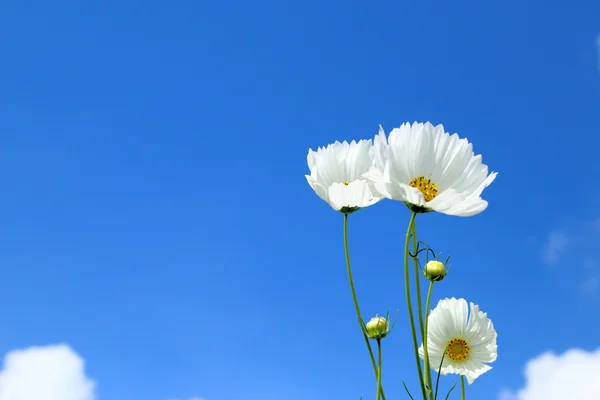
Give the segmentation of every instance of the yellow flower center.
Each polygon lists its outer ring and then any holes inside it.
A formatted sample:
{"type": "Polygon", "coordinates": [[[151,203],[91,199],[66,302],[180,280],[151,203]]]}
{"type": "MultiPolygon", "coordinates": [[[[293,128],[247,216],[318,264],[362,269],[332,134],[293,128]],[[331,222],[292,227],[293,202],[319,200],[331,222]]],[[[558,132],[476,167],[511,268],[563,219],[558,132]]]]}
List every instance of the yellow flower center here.
{"type": "Polygon", "coordinates": [[[349,184],[349,182],[347,181],[343,183],[345,184],[343,185],[348,186],[349,184]]]}
{"type": "Polygon", "coordinates": [[[438,194],[438,189],[435,183],[430,180],[432,179],[427,179],[422,175],[415,178],[410,181],[409,186],[418,189],[423,195],[426,202],[433,200],[438,194]]]}
{"type": "Polygon", "coordinates": [[[464,361],[468,356],[470,351],[469,347],[467,343],[464,339],[456,338],[451,340],[448,344],[446,348],[446,356],[450,358],[451,360],[456,361],[464,361]]]}

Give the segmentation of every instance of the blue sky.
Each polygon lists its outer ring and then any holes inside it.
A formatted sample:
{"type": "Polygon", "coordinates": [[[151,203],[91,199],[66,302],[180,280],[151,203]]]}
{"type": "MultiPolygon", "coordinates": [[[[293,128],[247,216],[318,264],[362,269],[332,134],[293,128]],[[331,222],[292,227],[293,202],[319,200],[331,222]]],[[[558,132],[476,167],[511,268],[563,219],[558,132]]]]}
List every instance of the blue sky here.
{"type": "MultiPolygon", "coordinates": [[[[495,399],[502,390],[523,387],[525,362],[547,351],[594,350],[599,346],[600,324],[589,317],[597,308],[600,273],[598,114],[600,107],[600,4],[591,0],[559,1],[450,2],[234,1],[154,1],[52,2],[7,0],[0,5],[0,136],[1,219],[0,230],[0,290],[4,306],[0,315],[0,354],[35,345],[68,344],[85,362],[85,373],[96,382],[99,400],[162,400],[177,399],[236,400],[356,399],[374,395],[374,383],[353,310],[345,273],[341,217],[314,194],[305,181],[307,150],[335,141],[373,137],[381,123],[387,131],[407,121],[430,121],[468,138],[499,178],[483,194],[491,205],[483,214],[468,219],[426,214],[417,224],[423,239],[453,258],[454,268],[434,297],[458,296],[477,303],[492,318],[499,333],[499,358],[492,370],[469,387],[470,399],[495,399]]],[[[385,202],[350,217],[350,238],[357,287],[365,316],[400,308],[399,322],[384,351],[387,397],[402,398],[401,378],[416,388],[404,311],[400,260],[408,213],[399,203],[385,202]]]]}

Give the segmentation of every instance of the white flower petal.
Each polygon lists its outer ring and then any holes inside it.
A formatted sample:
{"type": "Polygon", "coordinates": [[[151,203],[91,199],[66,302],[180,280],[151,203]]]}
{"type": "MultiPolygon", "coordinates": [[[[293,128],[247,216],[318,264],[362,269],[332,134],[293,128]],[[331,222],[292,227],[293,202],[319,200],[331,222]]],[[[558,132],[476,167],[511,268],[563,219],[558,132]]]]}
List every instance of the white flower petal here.
{"type": "Polygon", "coordinates": [[[383,170],[384,167],[387,160],[388,153],[387,142],[386,138],[385,133],[381,125],[380,125],[378,134],[375,137],[373,141],[373,145],[371,149],[371,156],[373,161],[373,165],[376,167],[375,170],[383,170]]]}
{"type": "Polygon", "coordinates": [[[445,328],[452,332],[452,335],[463,336],[467,326],[468,318],[468,303],[463,299],[449,298],[451,299],[440,300],[437,307],[432,311],[432,315],[438,309],[437,313],[441,315],[441,317],[445,319],[445,328]]]}
{"type": "Polygon", "coordinates": [[[405,198],[408,203],[424,207],[428,204],[427,203],[423,195],[419,190],[406,184],[400,183],[396,184],[403,189],[404,193],[403,197],[405,198]]]}
{"type": "Polygon", "coordinates": [[[488,202],[480,198],[473,198],[452,206],[441,212],[445,214],[456,216],[464,216],[462,217],[472,216],[480,213],[484,211],[488,206],[488,202]]]}
{"type": "Polygon", "coordinates": [[[317,180],[312,177],[308,175],[305,175],[306,178],[308,182],[311,187],[320,198],[326,201],[329,201],[328,191],[319,184],[317,180]]]}
{"type": "Polygon", "coordinates": [[[497,343],[496,345],[497,334],[493,326],[492,321],[488,318],[486,313],[480,311],[478,306],[470,302],[470,315],[468,324],[466,330],[466,338],[470,345],[473,358],[481,362],[487,363],[494,362],[497,358],[497,343]]]}
{"type": "Polygon", "coordinates": [[[362,208],[373,204],[379,200],[378,198],[374,197],[368,184],[365,180],[356,180],[347,185],[342,183],[335,183],[330,186],[328,194],[329,200],[330,203],[335,210],[339,210],[345,207],[352,208],[357,207],[362,208]]]}

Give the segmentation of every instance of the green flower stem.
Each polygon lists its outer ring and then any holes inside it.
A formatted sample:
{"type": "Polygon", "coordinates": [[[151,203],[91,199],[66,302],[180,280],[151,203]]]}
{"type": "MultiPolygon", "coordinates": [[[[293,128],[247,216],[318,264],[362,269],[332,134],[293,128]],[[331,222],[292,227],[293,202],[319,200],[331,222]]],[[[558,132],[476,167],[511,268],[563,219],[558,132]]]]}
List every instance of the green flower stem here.
{"type": "MultiPolygon", "coordinates": [[[[419,317],[419,323],[420,331],[422,338],[422,342],[424,339],[424,326],[422,304],[422,300],[420,282],[420,274],[418,258],[417,257],[413,257],[416,285],[417,305],[417,309],[419,317]]],[[[416,220],[413,224],[412,233],[412,242],[413,252],[416,256],[417,248],[417,243],[416,220]]]]}
{"type": "Polygon", "coordinates": [[[442,353],[442,356],[439,367],[437,371],[437,376],[436,380],[435,393],[434,398],[437,399],[438,395],[439,382],[441,375],[441,371],[443,363],[444,357],[445,357],[445,353],[442,353]]]}
{"type": "Polygon", "coordinates": [[[382,372],[382,351],[381,340],[379,339],[377,340],[378,350],[378,380],[377,387],[376,400],[380,400],[381,396],[382,384],[381,386],[382,372]]]}
{"type": "Polygon", "coordinates": [[[464,375],[461,375],[461,387],[462,397],[461,395],[462,400],[465,400],[466,396],[465,395],[465,382],[464,375]]]}
{"type": "MultiPolygon", "coordinates": [[[[417,309],[419,320],[419,326],[421,335],[421,339],[424,344],[424,380],[430,390],[430,399],[433,400],[432,379],[429,364],[428,352],[426,348],[427,338],[426,339],[427,331],[427,323],[426,319],[429,311],[429,304],[433,282],[430,285],[425,313],[424,315],[423,311],[420,278],[421,273],[420,272],[418,256],[412,257],[413,259],[415,278],[417,302],[417,309]]],[[[412,228],[412,250],[413,254],[417,255],[417,233],[416,220],[414,220],[412,228]]]]}
{"type": "Polygon", "coordinates": [[[413,212],[411,216],[406,234],[404,254],[404,276],[405,284],[406,300],[412,335],[413,346],[421,389],[424,400],[427,400],[427,394],[423,378],[423,374],[418,350],[418,345],[411,299],[410,290],[409,261],[409,248],[412,229],[417,214],[413,212]]]}
{"type": "MultiPolygon", "coordinates": [[[[363,326],[364,322],[362,318],[358,302],[354,285],[351,268],[349,251],[347,230],[348,222],[348,214],[344,213],[344,243],[346,259],[347,270],[350,287],[358,320],[367,347],[369,352],[370,357],[376,378],[378,377],[378,369],[369,340],[366,334],[363,326]]],[[[385,396],[382,386],[381,388],[381,396],[383,400],[385,400],[385,396]]]]}
{"type": "Polygon", "coordinates": [[[431,296],[433,291],[434,281],[430,281],[430,283],[426,301],[425,320],[425,332],[423,341],[424,357],[424,370],[425,376],[424,378],[428,385],[430,389],[430,399],[433,400],[435,399],[432,383],[432,377],[429,357],[428,350],[428,318],[430,307],[431,296]]]}

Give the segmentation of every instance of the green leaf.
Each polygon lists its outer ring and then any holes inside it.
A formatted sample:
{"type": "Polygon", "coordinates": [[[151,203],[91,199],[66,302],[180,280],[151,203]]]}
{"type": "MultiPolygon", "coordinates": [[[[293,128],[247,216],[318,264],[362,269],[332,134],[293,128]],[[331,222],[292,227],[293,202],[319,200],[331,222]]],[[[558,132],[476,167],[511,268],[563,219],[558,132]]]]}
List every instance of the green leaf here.
{"type": "Polygon", "coordinates": [[[407,393],[412,400],[414,400],[414,399],[409,390],[407,387],[407,386],[403,380],[402,382],[407,393]]]}
{"type": "Polygon", "coordinates": [[[451,393],[454,388],[456,387],[456,383],[454,383],[454,384],[450,390],[449,391],[445,399],[446,400],[448,400],[451,393]]]}

